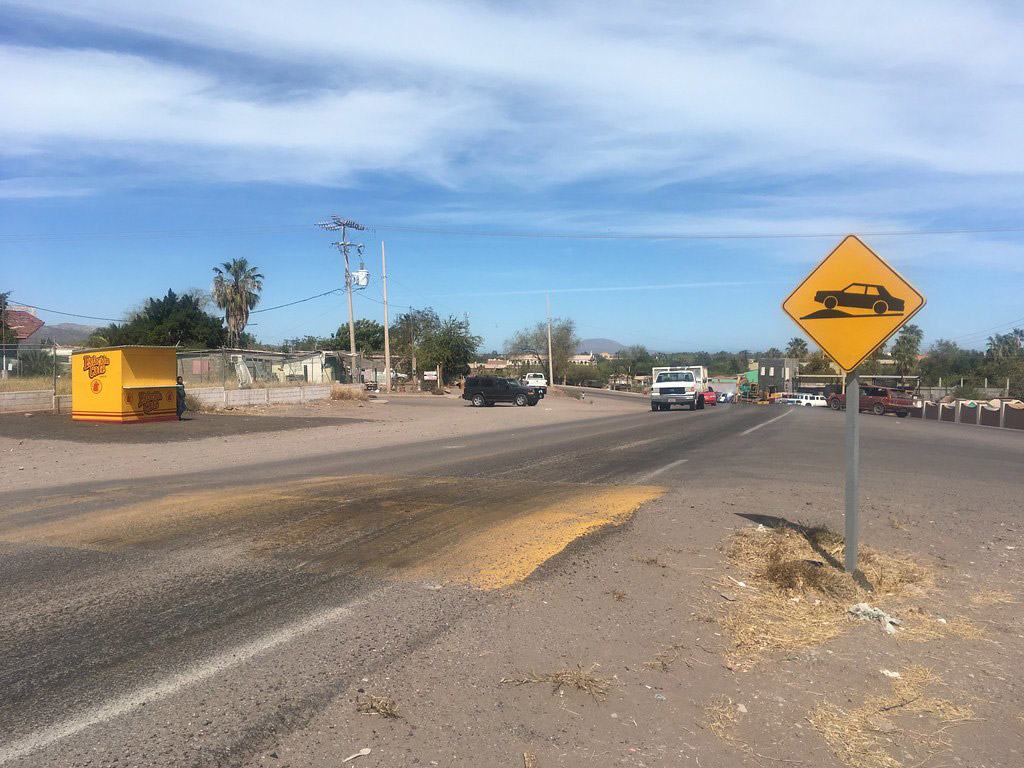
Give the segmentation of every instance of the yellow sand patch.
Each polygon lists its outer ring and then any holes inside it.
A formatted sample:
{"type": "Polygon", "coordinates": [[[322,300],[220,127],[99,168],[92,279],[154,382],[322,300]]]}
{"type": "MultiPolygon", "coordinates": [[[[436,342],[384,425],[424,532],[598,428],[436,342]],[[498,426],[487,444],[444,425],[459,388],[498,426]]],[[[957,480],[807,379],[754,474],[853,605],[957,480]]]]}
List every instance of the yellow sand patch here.
{"type": "Polygon", "coordinates": [[[363,476],[317,478],[280,484],[247,484],[208,491],[171,493],[145,502],[120,490],[109,497],[91,495],[81,503],[40,503],[33,509],[15,510],[0,522],[0,540],[106,550],[153,547],[188,538],[236,548],[318,572],[397,578],[426,579],[492,590],[520,581],[574,540],[603,527],[624,523],[641,504],[663,494],[661,487],[604,486],[450,477],[389,477],[363,476]]]}
{"type": "Polygon", "coordinates": [[[603,488],[584,485],[573,498],[564,498],[545,506],[541,497],[537,499],[534,508],[464,538],[442,553],[406,570],[407,575],[417,579],[435,579],[450,583],[461,583],[488,590],[501,588],[523,580],[549,559],[558,554],[574,540],[608,526],[616,526],[625,523],[640,505],[661,495],[663,491],[657,488],[632,486],[603,488]]]}

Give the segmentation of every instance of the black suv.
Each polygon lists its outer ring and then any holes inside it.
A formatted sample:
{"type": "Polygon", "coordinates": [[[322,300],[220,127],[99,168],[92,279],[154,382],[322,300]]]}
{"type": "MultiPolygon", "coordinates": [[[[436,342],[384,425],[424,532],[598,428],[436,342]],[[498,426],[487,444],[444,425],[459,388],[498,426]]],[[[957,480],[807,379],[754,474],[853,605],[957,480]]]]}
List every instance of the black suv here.
{"type": "Polygon", "coordinates": [[[494,377],[471,377],[465,379],[462,398],[471,401],[474,406],[481,407],[486,405],[491,406],[498,402],[504,402],[513,403],[517,406],[535,406],[539,400],[541,396],[536,387],[524,386],[514,379],[494,377]]]}

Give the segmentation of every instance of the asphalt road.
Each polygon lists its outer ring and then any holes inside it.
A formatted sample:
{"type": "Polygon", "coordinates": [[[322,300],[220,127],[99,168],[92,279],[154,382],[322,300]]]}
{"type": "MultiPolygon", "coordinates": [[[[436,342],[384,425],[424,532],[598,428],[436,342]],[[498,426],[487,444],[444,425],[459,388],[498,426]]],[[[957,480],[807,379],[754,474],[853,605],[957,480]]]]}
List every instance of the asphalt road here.
{"type": "MultiPolygon", "coordinates": [[[[66,485],[46,496],[36,491],[8,495],[0,523],[0,691],[0,765],[171,765],[240,765],[316,715],[347,685],[390,657],[419,647],[491,594],[472,588],[484,568],[473,563],[474,546],[501,562],[497,578],[511,584],[553,553],[527,544],[516,560],[501,561],[505,539],[533,522],[531,512],[583,508],[570,522],[556,521],[574,539],[580,516],[601,523],[661,492],[647,489],[726,488],[738,481],[816,478],[842,487],[841,418],[825,409],[718,406],[697,412],[653,413],[639,400],[636,414],[517,430],[511,408],[508,428],[497,432],[400,446],[380,452],[347,450],[312,459],[246,464],[227,476],[222,470],[191,475],[186,483],[156,481],[66,485]]],[[[943,441],[933,439],[940,425],[865,415],[862,430],[866,495],[912,471],[918,479],[946,482],[952,464],[973,482],[1008,483],[1020,468],[1022,436],[996,430],[947,427],[943,441]]],[[[423,407],[461,407],[461,403],[439,401],[423,407]]]]}

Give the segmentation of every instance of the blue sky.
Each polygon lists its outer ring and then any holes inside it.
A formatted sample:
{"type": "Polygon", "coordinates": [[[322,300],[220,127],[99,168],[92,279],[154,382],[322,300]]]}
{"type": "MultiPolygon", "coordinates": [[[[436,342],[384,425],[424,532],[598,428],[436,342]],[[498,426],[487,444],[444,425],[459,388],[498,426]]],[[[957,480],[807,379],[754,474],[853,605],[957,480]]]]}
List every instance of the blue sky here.
{"type": "MultiPolygon", "coordinates": [[[[857,233],[929,298],[917,320],[929,341],[942,337],[981,347],[987,334],[1024,324],[1024,231],[1024,168],[1024,9],[1017,3],[905,2],[634,3],[488,3],[180,2],[160,4],[91,0],[0,2],[0,288],[19,301],[71,313],[119,318],[149,296],[209,286],[213,264],[244,255],[266,275],[262,307],[294,301],[342,285],[339,258],[315,223],[335,213],[373,228],[362,237],[371,286],[356,298],[357,316],[380,319],[380,241],[387,242],[392,317],[405,306],[432,306],[443,314],[468,315],[486,350],[499,349],[515,329],[544,319],[544,292],[551,292],[553,315],[574,318],[581,334],[668,350],[782,347],[798,331],[779,309],[782,299],[847,232],[857,233]],[[486,233],[615,235],[610,238],[482,236],[486,233]],[[958,234],[865,234],[970,229],[958,234]]],[[[346,318],[343,297],[331,296],[254,316],[251,331],[264,341],[331,332],[346,318]]],[[[50,324],[77,319],[40,312],[50,324]]]]}

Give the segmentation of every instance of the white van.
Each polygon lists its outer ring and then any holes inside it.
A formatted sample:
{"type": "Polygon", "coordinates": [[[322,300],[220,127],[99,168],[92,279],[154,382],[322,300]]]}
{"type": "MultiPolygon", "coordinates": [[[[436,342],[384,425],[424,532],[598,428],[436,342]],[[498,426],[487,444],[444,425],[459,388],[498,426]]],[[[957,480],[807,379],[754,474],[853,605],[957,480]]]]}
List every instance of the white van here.
{"type": "Polygon", "coordinates": [[[778,399],[779,404],[800,405],[810,407],[828,407],[828,401],[822,394],[791,393],[787,393],[778,399]]]}

